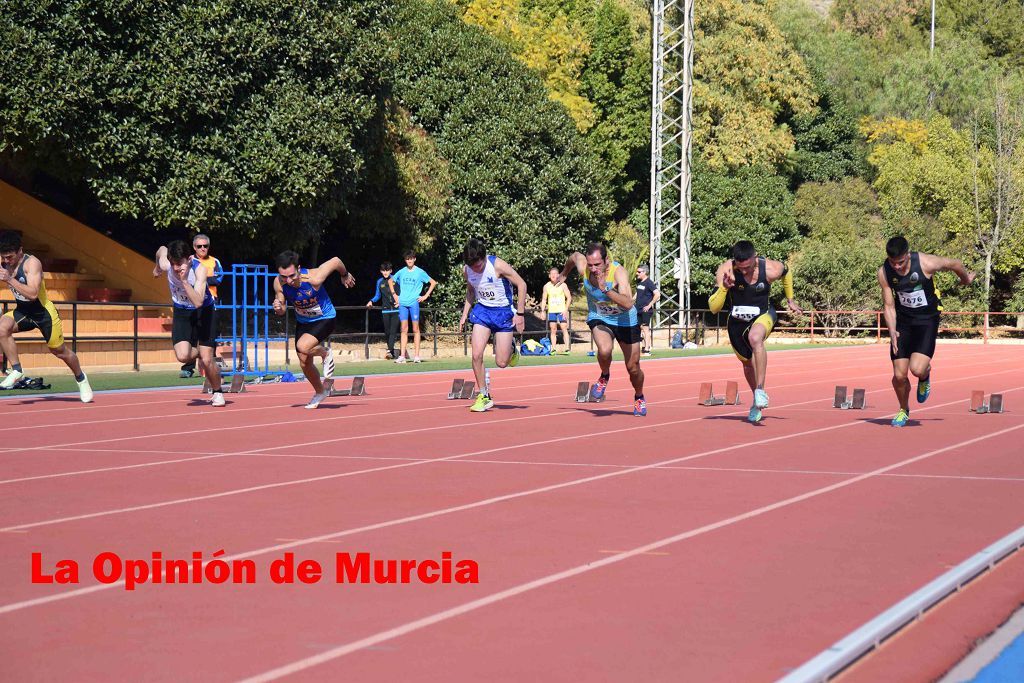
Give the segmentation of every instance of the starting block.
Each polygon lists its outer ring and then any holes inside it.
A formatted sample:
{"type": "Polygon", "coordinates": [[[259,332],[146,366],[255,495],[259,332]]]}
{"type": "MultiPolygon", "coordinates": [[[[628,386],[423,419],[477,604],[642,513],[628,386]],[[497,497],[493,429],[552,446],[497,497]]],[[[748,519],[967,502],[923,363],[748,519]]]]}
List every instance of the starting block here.
{"type": "Polygon", "coordinates": [[[575,398],[575,403],[587,403],[589,402],[600,403],[604,401],[604,395],[599,399],[594,399],[591,395],[591,383],[584,381],[578,382],[575,398]]]}
{"type": "Polygon", "coordinates": [[[846,386],[836,386],[834,396],[833,407],[843,409],[855,409],[862,410],[866,408],[866,390],[861,388],[855,388],[851,398],[848,398],[848,390],[846,386]]]}
{"type": "MultiPolygon", "coordinates": [[[[231,381],[229,386],[224,386],[222,380],[222,393],[246,393],[244,373],[236,373],[231,375],[231,381]]],[[[212,388],[208,379],[204,379],[203,393],[212,394],[212,388]]]]}
{"type": "Polygon", "coordinates": [[[473,399],[475,396],[475,382],[461,379],[455,379],[447,396],[448,400],[461,399],[473,399]]]}
{"type": "Polygon", "coordinates": [[[729,405],[740,405],[738,387],[738,383],[734,381],[728,381],[726,384],[726,392],[724,396],[715,396],[713,392],[713,383],[701,383],[698,398],[698,405],[706,406],[729,405]]]}
{"type": "Polygon", "coordinates": [[[1003,398],[1002,394],[991,394],[987,403],[985,400],[985,395],[983,390],[972,390],[971,399],[970,411],[980,414],[989,413],[1004,413],[1003,398]]]}
{"type": "Polygon", "coordinates": [[[327,379],[323,381],[324,388],[330,397],[343,396],[362,396],[366,394],[365,382],[365,378],[361,376],[357,376],[352,378],[352,383],[350,388],[342,389],[334,389],[335,379],[333,378],[327,379]]]}

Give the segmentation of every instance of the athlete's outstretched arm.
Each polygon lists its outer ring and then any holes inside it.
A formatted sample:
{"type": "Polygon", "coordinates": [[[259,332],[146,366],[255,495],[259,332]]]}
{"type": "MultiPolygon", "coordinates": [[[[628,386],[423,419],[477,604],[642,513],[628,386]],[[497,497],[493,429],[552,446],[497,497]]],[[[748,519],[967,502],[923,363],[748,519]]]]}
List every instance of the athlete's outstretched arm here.
{"type": "Polygon", "coordinates": [[[775,260],[766,260],[766,276],[770,283],[782,278],[788,309],[796,313],[803,313],[802,309],[797,304],[794,297],[793,282],[793,274],[786,264],[775,260]]]}
{"type": "Polygon", "coordinates": [[[475,299],[475,293],[472,286],[469,283],[464,271],[463,273],[463,277],[466,282],[466,292],[463,310],[462,313],[459,324],[459,330],[461,331],[465,325],[471,308],[475,299]]]}
{"type": "Polygon", "coordinates": [[[273,309],[275,313],[280,316],[285,315],[287,304],[280,281],[280,276],[273,278],[274,285],[275,297],[273,303],[273,309]]]}
{"type": "Polygon", "coordinates": [[[961,260],[942,257],[930,254],[920,253],[919,256],[922,269],[927,276],[931,276],[935,273],[944,271],[953,272],[959,277],[961,285],[969,285],[975,279],[975,273],[968,271],[961,260]]]}
{"type": "Polygon", "coordinates": [[[495,271],[497,275],[504,278],[515,286],[517,291],[517,299],[515,311],[514,323],[517,331],[522,332],[525,325],[524,314],[525,316],[525,307],[528,293],[525,281],[508,263],[499,258],[495,258],[495,271]]]}
{"type": "Polygon", "coordinates": [[[160,246],[156,253],[155,260],[155,266],[153,272],[153,277],[159,277],[171,269],[171,265],[167,257],[167,246],[160,246]]]}
{"type": "Polygon", "coordinates": [[[347,288],[352,288],[355,284],[355,279],[348,271],[341,259],[337,257],[333,257],[316,268],[308,271],[306,279],[314,288],[319,289],[329,276],[333,272],[337,271],[341,277],[343,285],[347,288]]]}
{"type": "Polygon", "coordinates": [[[22,295],[30,299],[37,299],[42,278],[43,273],[41,263],[38,258],[31,256],[26,256],[24,262],[23,271],[25,275],[26,283],[24,284],[17,280],[4,268],[0,270],[3,276],[2,280],[22,295]]]}
{"type": "Polygon", "coordinates": [[[568,278],[574,268],[577,271],[581,278],[586,276],[586,271],[587,265],[586,258],[581,252],[573,252],[567,259],[560,276],[560,282],[565,282],[568,278]]]}
{"type": "Polygon", "coordinates": [[[722,310],[727,299],[728,289],[732,287],[735,283],[735,278],[733,272],[733,261],[730,259],[720,264],[716,272],[716,281],[718,288],[709,298],[709,308],[711,312],[717,314],[722,310]]]}
{"type": "Polygon", "coordinates": [[[894,354],[898,351],[897,343],[898,337],[898,333],[896,329],[896,320],[895,299],[891,288],[886,280],[885,269],[883,265],[878,271],[878,280],[882,290],[883,300],[883,314],[890,337],[891,346],[894,354]]]}

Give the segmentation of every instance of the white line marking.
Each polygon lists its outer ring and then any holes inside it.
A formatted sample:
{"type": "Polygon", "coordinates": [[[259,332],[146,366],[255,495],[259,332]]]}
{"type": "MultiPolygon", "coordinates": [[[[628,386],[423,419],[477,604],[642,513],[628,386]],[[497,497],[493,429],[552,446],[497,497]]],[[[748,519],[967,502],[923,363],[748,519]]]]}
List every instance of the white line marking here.
{"type": "Polygon", "coordinates": [[[623,561],[731,525],[843,488],[894,469],[905,466],[956,448],[961,448],[993,437],[1002,435],[1024,428],[1024,424],[977,437],[919,455],[834,484],[816,489],[709,524],[658,540],[606,558],[602,558],[533,580],[487,596],[453,607],[346,644],[325,651],[320,654],[298,660],[255,676],[244,679],[242,683],[266,683],[391,640],[537,589],[623,561]]]}

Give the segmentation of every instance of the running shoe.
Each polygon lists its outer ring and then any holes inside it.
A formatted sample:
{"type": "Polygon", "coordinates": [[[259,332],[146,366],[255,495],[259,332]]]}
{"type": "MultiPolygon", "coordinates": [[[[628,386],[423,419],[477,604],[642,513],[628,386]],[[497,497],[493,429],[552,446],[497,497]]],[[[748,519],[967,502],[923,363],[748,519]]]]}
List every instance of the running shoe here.
{"type": "Polygon", "coordinates": [[[491,398],[488,394],[481,393],[477,395],[476,400],[470,408],[471,412],[484,412],[495,406],[491,398]]]}
{"type": "Polygon", "coordinates": [[[323,375],[324,379],[332,379],[335,367],[335,361],[332,353],[329,349],[327,355],[323,359],[323,375]]]}
{"type": "Polygon", "coordinates": [[[421,357],[419,356],[415,356],[412,362],[417,363],[421,363],[422,361],[421,357]]]}
{"type": "Polygon", "coordinates": [[[607,378],[599,378],[599,380],[591,387],[590,398],[595,401],[603,400],[609,381],[607,378]]]}
{"type": "Polygon", "coordinates": [[[763,418],[761,411],[755,404],[749,411],[747,420],[753,424],[759,423],[763,418]]]}
{"type": "Polygon", "coordinates": [[[226,405],[224,394],[219,391],[213,393],[211,404],[214,407],[222,407],[226,405]]]}
{"type": "Polygon", "coordinates": [[[510,367],[515,367],[518,363],[520,359],[520,355],[519,350],[516,345],[514,341],[513,342],[512,354],[509,360],[508,365],[510,367]]]}
{"type": "Polygon", "coordinates": [[[11,389],[19,381],[24,377],[24,372],[12,369],[0,384],[0,389],[11,389]]]}
{"type": "Polygon", "coordinates": [[[305,407],[307,409],[316,409],[322,401],[330,395],[326,390],[321,392],[315,393],[311,400],[305,407]]]}
{"type": "Polygon", "coordinates": [[[634,407],[633,416],[647,416],[647,409],[646,402],[644,398],[636,398],[634,402],[634,407]]]}
{"type": "Polygon", "coordinates": [[[189,369],[182,369],[179,374],[179,378],[190,378],[194,375],[194,371],[189,369]]]}
{"type": "Polygon", "coordinates": [[[930,394],[930,371],[927,378],[919,380],[917,388],[916,397],[918,403],[925,403],[930,394]]]}
{"type": "Polygon", "coordinates": [[[906,425],[909,418],[909,411],[902,409],[900,410],[891,422],[891,426],[898,427],[903,427],[906,425]]]}
{"type": "Polygon", "coordinates": [[[407,362],[406,357],[403,355],[399,355],[395,360],[394,362],[399,364],[403,364],[407,362]]]}
{"type": "Polygon", "coordinates": [[[766,409],[769,405],[769,398],[766,392],[762,389],[756,389],[754,392],[754,405],[760,409],[766,409]]]}
{"type": "Polygon", "coordinates": [[[79,388],[81,401],[84,403],[89,403],[93,401],[93,391],[87,377],[83,375],[83,380],[77,383],[79,388]]]}

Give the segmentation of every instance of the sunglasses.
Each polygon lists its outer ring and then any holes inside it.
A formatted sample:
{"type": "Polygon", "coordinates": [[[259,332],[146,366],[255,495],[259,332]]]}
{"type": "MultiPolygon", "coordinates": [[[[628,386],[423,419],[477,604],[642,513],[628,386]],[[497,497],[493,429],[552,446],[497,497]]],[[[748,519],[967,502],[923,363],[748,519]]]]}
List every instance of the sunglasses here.
{"type": "Polygon", "coordinates": [[[194,248],[199,249],[209,249],[209,245],[194,245],[194,248]]]}

